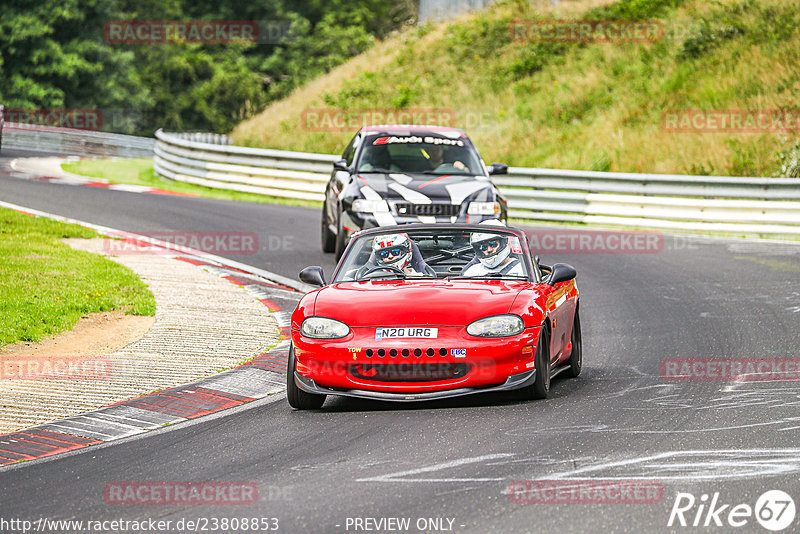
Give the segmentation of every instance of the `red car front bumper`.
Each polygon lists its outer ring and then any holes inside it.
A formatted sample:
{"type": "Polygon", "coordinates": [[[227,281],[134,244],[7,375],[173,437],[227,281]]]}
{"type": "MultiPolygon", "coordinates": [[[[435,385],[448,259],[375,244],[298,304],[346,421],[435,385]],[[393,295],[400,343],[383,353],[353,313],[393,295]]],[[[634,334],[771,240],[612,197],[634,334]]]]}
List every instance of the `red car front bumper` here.
{"type": "Polygon", "coordinates": [[[529,385],[535,378],[534,362],[540,327],[533,327],[516,336],[500,338],[480,338],[468,335],[465,327],[438,327],[437,338],[405,338],[376,340],[376,327],[352,328],[347,337],[334,340],[318,340],[306,338],[297,331],[291,332],[295,361],[295,382],[300,389],[312,393],[408,401],[447,397],[497,390],[515,389],[529,385]]]}

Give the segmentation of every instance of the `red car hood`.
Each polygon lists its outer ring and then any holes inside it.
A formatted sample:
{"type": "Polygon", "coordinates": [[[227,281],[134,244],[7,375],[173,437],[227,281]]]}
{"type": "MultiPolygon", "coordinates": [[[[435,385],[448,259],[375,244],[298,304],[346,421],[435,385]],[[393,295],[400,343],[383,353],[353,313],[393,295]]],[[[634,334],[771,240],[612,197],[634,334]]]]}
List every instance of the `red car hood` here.
{"type": "Polygon", "coordinates": [[[518,293],[530,284],[529,282],[511,281],[466,281],[462,280],[412,281],[393,280],[374,282],[350,282],[331,285],[318,291],[314,308],[314,315],[334,318],[354,327],[398,325],[425,325],[464,326],[477,319],[488,316],[507,313],[518,293]]]}

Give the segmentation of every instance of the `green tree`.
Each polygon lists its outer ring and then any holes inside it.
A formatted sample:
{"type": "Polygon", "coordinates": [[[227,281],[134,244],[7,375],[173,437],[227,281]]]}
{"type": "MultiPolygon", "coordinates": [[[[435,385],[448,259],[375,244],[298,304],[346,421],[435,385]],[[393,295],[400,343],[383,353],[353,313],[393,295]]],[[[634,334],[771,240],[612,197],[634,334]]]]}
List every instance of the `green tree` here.
{"type": "Polygon", "coordinates": [[[149,135],[156,126],[178,130],[209,130],[224,132],[295,87],[327,71],[360,52],[412,17],[411,0],[393,4],[380,0],[250,0],[246,2],[234,0],[6,0],[0,22],[0,102],[10,108],[95,108],[118,111],[139,118],[106,122],[106,128],[149,135]],[[176,44],[126,45],[109,44],[103,37],[103,26],[110,21],[155,20],[245,20],[291,24],[291,32],[283,42],[221,45],[176,44]]]}

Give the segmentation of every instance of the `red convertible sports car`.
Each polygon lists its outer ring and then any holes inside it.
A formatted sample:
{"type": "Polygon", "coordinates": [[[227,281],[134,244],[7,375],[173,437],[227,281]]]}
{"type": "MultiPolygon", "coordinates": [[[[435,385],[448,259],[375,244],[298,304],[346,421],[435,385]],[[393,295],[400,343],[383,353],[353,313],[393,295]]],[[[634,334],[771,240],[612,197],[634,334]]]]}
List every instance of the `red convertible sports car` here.
{"type": "Polygon", "coordinates": [[[300,272],[300,280],[322,287],[303,296],[292,316],[286,392],[291,406],[298,409],[319,409],[328,394],[395,401],[418,401],[513,389],[522,399],[546,398],[552,376],[562,373],[573,378],[580,373],[582,361],[579,298],[574,269],[567,264],[539,265],[531,257],[524,232],[487,220],[479,225],[457,224],[414,224],[375,228],[354,234],[328,285],[319,266],[309,267],[300,272]]]}

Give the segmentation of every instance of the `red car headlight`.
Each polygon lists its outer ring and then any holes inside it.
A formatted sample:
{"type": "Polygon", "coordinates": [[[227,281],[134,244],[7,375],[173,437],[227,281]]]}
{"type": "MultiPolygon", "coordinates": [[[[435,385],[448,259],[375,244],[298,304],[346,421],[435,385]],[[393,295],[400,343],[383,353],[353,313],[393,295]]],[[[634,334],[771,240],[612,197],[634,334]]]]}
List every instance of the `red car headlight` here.
{"type": "Polygon", "coordinates": [[[482,337],[505,337],[517,335],[523,332],[524,328],[524,324],[521,318],[516,315],[508,314],[506,315],[499,315],[482,318],[471,323],[467,328],[467,333],[473,336],[482,337]]]}
{"type": "Polygon", "coordinates": [[[318,339],[333,339],[342,338],[348,335],[350,331],[349,327],[343,322],[333,319],[322,317],[309,317],[304,320],[300,329],[302,335],[309,338],[318,339]]]}

